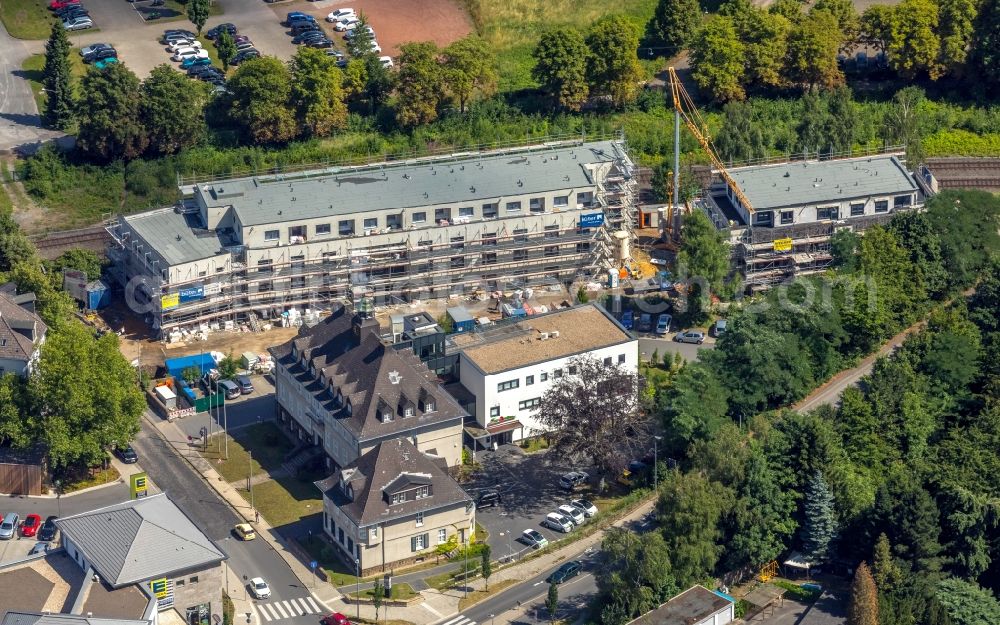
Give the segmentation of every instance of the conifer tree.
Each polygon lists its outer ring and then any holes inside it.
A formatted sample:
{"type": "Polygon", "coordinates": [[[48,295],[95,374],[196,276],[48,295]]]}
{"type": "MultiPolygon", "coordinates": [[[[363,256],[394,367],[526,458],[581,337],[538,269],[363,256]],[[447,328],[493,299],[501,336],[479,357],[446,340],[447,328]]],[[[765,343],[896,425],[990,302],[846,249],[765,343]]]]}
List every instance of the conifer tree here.
{"type": "Polygon", "coordinates": [[[848,615],[848,625],[878,625],[878,594],[875,583],[867,563],[862,562],[856,571],[852,585],[848,615]]]}
{"type": "Polygon", "coordinates": [[[804,511],[804,520],[801,536],[804,554],[813,561],[821,561],[826,558],[830,544],[836,534],[837,522],[833,495],[821,474],[818,470],[810,480],[805,494],[804,511]]]}
{"type": "Polygon", "coordinates": [[[68,129],[73,124],[74,110],[73,86],[71,80],[70,45],[66,32],[61,23],[57,22],[53,26],[49,40],[46,44],[45,61],[43,72],[43,85],[47,96],[42,114],[43,120],[48,126],[62,130],[68,129]]]}

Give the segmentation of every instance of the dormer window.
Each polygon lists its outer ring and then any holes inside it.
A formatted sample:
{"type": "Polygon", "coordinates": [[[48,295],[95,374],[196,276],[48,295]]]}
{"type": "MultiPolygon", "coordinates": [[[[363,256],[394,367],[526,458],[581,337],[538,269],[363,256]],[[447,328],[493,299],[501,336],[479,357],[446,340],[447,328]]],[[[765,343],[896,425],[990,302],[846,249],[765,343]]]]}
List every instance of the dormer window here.
{"type": "Polygon", "coordinates": [[[345,410],[348,416],[351,416],[353,413],[353,409],[351,401],[348,399],[345,404],[345,410]]]}
{"type": "Polygon", "coordinates": [[[430,493],[429,486],[421,486],[416,489],[415,494],[415,499],[420,499],[428,497],[430,493]]]}
{"type": "Polygon", "coordinates": [[[412,417],[414,413],[413,407],[411,405],[407,405],[404,409],[403,412],[403,416],[406,417],[412,417]]]}
{"type": "Polygon", "coordinates": [[[354,491],[353,486],[354,485],[348,484],[345,489],[345,493],[348,498],[353,501],[354,499],[354,491]]]}
{"type": "Polygon", "coordinates": [[[406,501],[406,493],[405,492],[401,493],[396,493],[391,496],[391,504],[397,504],[402,503],[406,501]]]}

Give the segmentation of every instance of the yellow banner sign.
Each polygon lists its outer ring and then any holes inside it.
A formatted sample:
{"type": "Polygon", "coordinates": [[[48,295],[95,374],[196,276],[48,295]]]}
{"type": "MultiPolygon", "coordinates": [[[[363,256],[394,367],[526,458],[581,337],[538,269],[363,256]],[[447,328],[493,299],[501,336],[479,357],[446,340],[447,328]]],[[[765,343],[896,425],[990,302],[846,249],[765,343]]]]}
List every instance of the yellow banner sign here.
{"type": "Polygon", "coordinates": [[[161,309],[165,310],[171,308],[175,307],[179,305],[179,293],[173,293],[161,297],[161,309]]]}
{"type": "Polygon", "coordinates": [[[168,594],[168,590],[167,577],[149,581],[150,590],[156,598],[165,598],[168,594]]]}
{"type": "Polygon", "coordinates": [[[773,250],[779,252],[786,251],[790,251],[792,248],[792,238],[784,238],[782,239],[775,239],[773,242],[773,250]]]}
{"type": "Polygon", "coordinates": [[[140,495],[145,496],[148,490],[148,482],[147,475],[144,471],[140,473],[132,474],[130,477],[130,487],[131,499],[137,499],[140,495]]]}

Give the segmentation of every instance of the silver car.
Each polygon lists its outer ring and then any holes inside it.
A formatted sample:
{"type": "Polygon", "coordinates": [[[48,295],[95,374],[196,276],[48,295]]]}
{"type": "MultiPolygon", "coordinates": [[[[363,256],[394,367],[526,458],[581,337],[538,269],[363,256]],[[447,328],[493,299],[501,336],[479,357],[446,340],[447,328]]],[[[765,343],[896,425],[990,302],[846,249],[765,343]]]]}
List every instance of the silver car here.
{"type": "Polygon", "coordinates": [[[675,342],[685,343],[702,344],[705,339],[704,333],[700,331],[684,331],[676,334],[674,338],[675,342]]]}
{"type": "Polygon", "coordinates": [[[10,512],[6,514],[0,522],[0,540],[9,540],[14,538],[19,521],[19,517],[17,513],[10,512]]]}

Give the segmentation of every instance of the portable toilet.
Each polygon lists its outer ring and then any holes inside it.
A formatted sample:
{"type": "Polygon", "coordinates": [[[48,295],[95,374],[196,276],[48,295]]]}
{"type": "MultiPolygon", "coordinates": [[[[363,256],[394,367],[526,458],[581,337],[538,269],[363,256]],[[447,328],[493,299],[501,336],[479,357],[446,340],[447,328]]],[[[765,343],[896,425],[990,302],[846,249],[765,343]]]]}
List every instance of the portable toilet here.
{"type": "Polygon", "coordinates": [[[86,304],[86,308],[90,310],[97,310],[105,307],[110,304],[110,292],[106,284],[101,280],[94,280],[85,285],[86,304]]]}
{"type": "Polygon", "coordinates": [[[447,314],[453,323],[453,332],[458,333],[470,331],[474,328],[475,320],[465,308],[460,306],[447,308],[447,314]]]}

